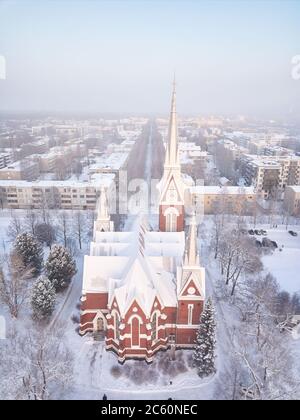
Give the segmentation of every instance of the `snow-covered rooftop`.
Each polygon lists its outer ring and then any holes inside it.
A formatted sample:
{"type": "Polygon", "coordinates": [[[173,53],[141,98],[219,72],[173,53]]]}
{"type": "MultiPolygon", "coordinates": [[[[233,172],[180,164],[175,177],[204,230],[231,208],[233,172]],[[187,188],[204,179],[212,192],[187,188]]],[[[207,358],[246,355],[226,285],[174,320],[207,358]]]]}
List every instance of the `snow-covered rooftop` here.
{"type": "Polygon", "coordinates": [[[250,186],[251,187],[229,186],[224,187],[216,186],[193,186],[195,187],[190,187],[190,191],[192,194],[207,195],[216,195],[220,194],[235,195],[251,195],[255,194],[255,190],[254,187],[250,186]]]}
{"type": "Polygon", "coordinates": [[[108,188],[114,180],[115,176],[114,174],[100,173],[102,174],[95,174],[91,177],[90,181],[82,182],[74,180],[64,180],[60,181],[56,180],[38,180],[34,181],[16,180],[0,180],[0,186],[7,187],[23,187],[32,188],[32,187],[39,188],[37,187],[44,188],[58,187],[73,188],[85,188],[90,186],[93,187],[98,187],[99,185],[103,185],[108,188]]]}

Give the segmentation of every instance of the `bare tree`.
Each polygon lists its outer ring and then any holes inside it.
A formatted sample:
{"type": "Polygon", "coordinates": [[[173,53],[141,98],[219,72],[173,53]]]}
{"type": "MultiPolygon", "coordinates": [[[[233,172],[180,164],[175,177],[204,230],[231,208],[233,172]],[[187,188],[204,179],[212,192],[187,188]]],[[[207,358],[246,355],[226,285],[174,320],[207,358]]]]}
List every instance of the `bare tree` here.
{"type": "Polygon", "coordinates": [[[239,231],[232,231],[229,235],[227,234],[223,235],[220,247],[222,252],[218,254],[222,272],[225,276],[226,285],[232,284],[231,295],[233,297],[237,285],[242,275],[251,273],[252,274],[256,273],[262,270],[263,266],[257,249],[254,242],[240,233],[239,231]]]}
{"type": "Polygon", "coordinates": [[[16,318],[18,317],[20,308],[24,303],[27,297],[28,287],[28,280],[32,277],[33,273],[33,268],[27,267],[24,265],[23,260],[16,252],[12,252],[9,257],[7,264],[7,268],[5,271],[2,267],[0,270],[0,296],[2,301],[8,308],[12,317],[16,318]]]}
{"type": "Polygon", "coordinates": [[[82,212],[78,211],[76,212],[75,212],[73,221],[75,232],[76,237],[77,237],[80,250],[82,249],[82,245],[86,231],[86,220],[82,212]]]}
{"type": "Polygon", "coordinates": [[[52,225],[47,223],[41,223],[36,225],[35,231],[35,235],[40,242],[42,243],[46,243],[46,244],[50,249],[52,245],[56,238],[56,237],[55,231],[52,225]]]}
{"type": "Polygon", "coordinates": [[[51,215],[49,209],[51,207],[49,198],[45,191],[43,189],[40,194],[39,211],[40,217],[43,223],[50,224],[51,224],[51,215]]]}
{"type": "Polygon", "coordinates": [[[213,233],[211,245],[214,251],[214,258],[217,259],[219,252],[221,238],[224,230],[224,225],[225,221],[224,216],[223,201],[214,204],[213,221],[213,233]]]}
{"type": "Polygon", "coordinates": [[[34,400],[44,400],[61,398],[63,391],[67,389],[72,383],[73,368],[73,355],[64,343],[63,330],[58,328],[46,329],[43,327],[33,330],[31,326],[27,326],[25,332],[15,330],[11,331],[10,335],[0,349],[1,355],[1,359],[7,362],[0,365],[1,378],[0,393],[1,399],[34,400]]]}
{"type": "Polygon", "coordinates": [[[293,366],[293,359],[290,347],[287,345],[285,337],[281,335],[272,322],[268,322],[270,318],[261,323],[260,337],[259,344],[257,341],[257,323],[255,319],[253,323],[244,323],[236,335],[235,340],[235,352],[240,359],[245,383],[243,384],[244,394],[244,399],[270,400],[293,399],[299,398],[299,381],[295,378],[293,366]]]}
{"type": "Polygon", "coordinates": [[[35,211],[32,209],[28,209],[26,212],[25,220],[25,224],[26,230],[34,235],[35,233],[35,228],[38,221],[37,215],[35,211]]]}
{"type": "Polygon", "coordinates": [[[64,247],[67,247],[68,242],[69,230],[69,218],[67,212],[63,211],[64,212],[60,212],[57,218],[58,228],[58,234],[59,238],[63,241],[64,247]]]}
{"type": "MultiPolygon", "coordinates": [[[[241,314],[241,322],[252,322],[255,317],[258,322],[264,320],[266,316],[270,316],[271,313],[275,320],[275,317],[278,312],[279,286],[275,278],[270,274],[268,273],[264,275],[259,274],[247,277],[239,291],[239,293],[234,302],[234,304],[239,310],[241,314]]],[[[259,330],[257,335],[259,338],[259,330]]]]}
{"type": "Polygon", "coordinates": [[[22,233],[23,228],[22,227],[21,219],[19,218],[15,212],[13,212],[12,215],[11,220],[7,229],[7,235],[11,241],[14,241],[19,234],[22,233]]]}

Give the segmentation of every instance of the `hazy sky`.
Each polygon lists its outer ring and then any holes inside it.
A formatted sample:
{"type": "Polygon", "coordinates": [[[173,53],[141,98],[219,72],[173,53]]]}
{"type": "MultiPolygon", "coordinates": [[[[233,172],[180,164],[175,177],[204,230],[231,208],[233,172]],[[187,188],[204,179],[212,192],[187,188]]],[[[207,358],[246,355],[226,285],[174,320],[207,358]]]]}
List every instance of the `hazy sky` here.
{"type": "Polygon", "coordinates": [[[178,110],[182,113],[230,113],[263,115],[300,114],[300,80],[296,81],[291,78],[291,57],[300,54],[300,1],[254,1],[146,0],[133,1],[67,0],[0,0],[0,55],[5,56],[7,64],[7,79],[0,81],[0,109],[11,110],[130,112],[168,112],[172,78],[175,69],[178,85],[178,110]]]}

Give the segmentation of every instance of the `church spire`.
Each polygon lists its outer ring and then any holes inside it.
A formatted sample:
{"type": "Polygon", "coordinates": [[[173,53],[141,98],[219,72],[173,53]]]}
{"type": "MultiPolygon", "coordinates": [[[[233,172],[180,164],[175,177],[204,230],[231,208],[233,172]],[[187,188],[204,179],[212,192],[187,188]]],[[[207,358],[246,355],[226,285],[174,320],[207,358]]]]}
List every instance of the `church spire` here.
{"type": "Polygon", "coordinates": [[[197,228],[196,217],[197,216],[193,215],[190,226],[189,231],[189,235],[186,248],[184,261],[184,265],[189,266],[194,266],[199,265],[200,261],[199,260],[199,256],[197,248],[197,228]]]}
{"type": "Polygon", "coordinates": [[[176,99],[176,84],[175,77],[174,75],[173,88],[171,104],[171,108],[169,124],[168,139],[168,143],[166,153],[165,167],[180,167],[179,161],[179,157],[177,127],[177,122],[176,99]]]}
{"type": "Polygon", "coordinates": [[[108,203],[105,189],[103,185],[102,184],[101,189],[100,196],[98,201],[97,212],[97,220],[105,220],[110,218],[109,215],[108,203]]]}
{"type": "Polygon", "coordinates": [[[101,190],[99,199],[98,199],[96,211],[97,212],[97,216],[96,220],[94,224],[94,238],[96,238],[96,232],[104,232],[113,231],[114,229],[114,224],[111,220],[110,218],[109,207],[107,196],[107,194],[104,186],[101,186],[101,190]]]}

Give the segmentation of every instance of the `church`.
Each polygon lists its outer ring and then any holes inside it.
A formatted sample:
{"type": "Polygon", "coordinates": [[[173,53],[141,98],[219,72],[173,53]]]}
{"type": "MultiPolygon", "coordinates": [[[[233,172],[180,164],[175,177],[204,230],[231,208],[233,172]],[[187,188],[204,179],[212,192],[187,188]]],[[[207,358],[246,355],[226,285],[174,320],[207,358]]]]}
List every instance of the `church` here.
{"type": "Polygon", "coordinates": [[[205,269],[201,266],[197,246],[197,226],[195,217],[191,218],[187,236],[185,232],[185,187],[180,165],[177,129],[176,92],[174,83],[171,107],[166,155],[163,176],[158,186],[160,196],[159,207],[159,231],[149,229],[147,219],[142,216],[137,218],[133,231],[116,232],[110,217],[106,192],[103,187],[97,206],[97,219],[94,224],[94,236],[90,246],[90,254],[84,257],[83,285],[81,302],[80,335],[91,332],[105,341],[106,349],[114,352],[121,364],[128,359],[141,359],[152,362],[156,352],[172,348],[193,348],[205,299],[205,269]]]}

